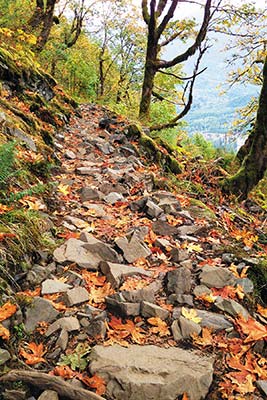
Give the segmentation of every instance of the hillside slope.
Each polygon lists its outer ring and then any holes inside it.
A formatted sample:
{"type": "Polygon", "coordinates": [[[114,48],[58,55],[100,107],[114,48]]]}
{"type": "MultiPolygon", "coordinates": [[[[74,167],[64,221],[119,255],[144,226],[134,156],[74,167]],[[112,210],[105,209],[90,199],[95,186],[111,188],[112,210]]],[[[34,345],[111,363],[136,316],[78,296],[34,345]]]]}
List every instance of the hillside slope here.
{"type": "MultiPolygon", "coordinates": [[[[147,137],[140,129],[102,107],[94,105],[85,105],[80,108],[81,116],[73,116],[70,123],[55,138],[56,155],[60,165],[53,173],[53,196],[45,197],[36,195],[32,202],[21,203],[24,210],[45,205],[50,222],[50,233],[54,238],[54,247],[36,247],[29,256],[27,268],[15,276],[15,285],[10,281],[5,289],[0,314],[0,363],[3,369],[1,392],[2,398],[41,399],[45,398],[94,399],[170,400],[183,399],[263,399],[266,394],[266,271],[266,213],[251,200],[237,207],[221,196],[218,183],[223,171],[216,163],[209,163],[172,152],[147,137]]],[[[16,242],[16,237],[5,236],[3,246],[16,242]]],[[[3,216],[12,211],[3,209],[3,216]]]]}

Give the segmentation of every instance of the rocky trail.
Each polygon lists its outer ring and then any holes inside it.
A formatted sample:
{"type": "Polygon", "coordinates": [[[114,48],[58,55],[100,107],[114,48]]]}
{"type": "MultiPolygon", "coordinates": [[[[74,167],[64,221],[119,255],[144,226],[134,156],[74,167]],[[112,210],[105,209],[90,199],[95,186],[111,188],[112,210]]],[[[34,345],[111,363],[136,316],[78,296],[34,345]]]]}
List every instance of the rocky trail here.
{"type": "Polygon", "coordinates": [[[221,204],[216,205],[204,204],[169,186],[162,168],[146,158],[132,129],[122,120],[99,106],[85,104],[81,109],[81,116],[73,118],[71,124],[56,136],[56,152],[61,164],[52,178],[56,183],[54,195],[47,203],[49,217],[61,243],[52,253],[36,250],[36,258],[30,270],[17,280],[20,290],[8,298],[0,310],[1,332],[0,364],[6,368],[0,378],[2,399],[41,400],[73,399],[156,400],[244,399],[259,400],[267,397],[266,323],[267,311],[263,296],[261,300],[255,299],[253,276],[259,271],[266,255],[266,245],[258,239],[266,236],[266,213],[253,205],[242,214],[221,204]],[[23,322],[26,331],[18,332],[23,322]]]}

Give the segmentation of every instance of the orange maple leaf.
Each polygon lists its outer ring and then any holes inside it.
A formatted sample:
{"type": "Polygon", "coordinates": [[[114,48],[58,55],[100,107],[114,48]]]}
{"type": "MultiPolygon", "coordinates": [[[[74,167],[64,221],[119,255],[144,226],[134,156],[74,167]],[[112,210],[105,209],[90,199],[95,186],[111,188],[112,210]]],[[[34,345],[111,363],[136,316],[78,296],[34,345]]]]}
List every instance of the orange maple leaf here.
{"type": "Polygon", "coordinates": [[[257,312],[262,316],[266,318],[267,318],[267,308],[262,307],[261,305],[257,304],[257,312]]]}
{"type": "Polygon", "coordinates": [[[201,336],[197,335],[197,333],[190,334],[195,344],[202,346],[209,346],[213,345],[213,340],[212,336],[211,331],[209,328],[205,327],[204,326],[201,332],[201,336]]]}
{"type": "Polygon", "coordinates": [[[98,272],[90,272],[86,270],[82,270],[81,273],[81,274],[83,278],[86,283],[87,289],[93,286],[104,286],[106,281],[106,277],[104,276],[99,276],[98,272]]]}
{"type": "Polygon", "coordinates": [[[0,204],[0,214],[3,214],[7,212],[12,210],[14,208],[6,205],[0,204]]]}
{"type": "Polygon", "coordinates": [[[23,349],[20,349],[19,354],[24,358],[25,358],[27,366],[28,365],[34,365],[41,362],[46,362],[44,363],[48,362],[42,357],[46,352],[42,343],[38,344],[31,342],[26,346],[29,351],[29,352],[23,349]]]}
{"type": "Polygon", "coordinates": [[[32,291],[33,290],[26,290],[21,292],[17,292],[16,295],[21,296],[33,297],[40,296],[41,292],[41,288],[39,287],[36,288],[36,289],[32,291]]]}
{"type": "Polygon", "coordinates": [[[133,321],[129,320],[126,320],[126,323],[122,323],[122,322],[121,318],[117,318],[114,316],[112,316],[110,321],[108,324],[112,329],[117,330],[119,331],[118,336],[121,336],[123,339],[130,336],[134,343],[142,344],[144,340],[144,335],[145,331],[140,327],[135,325],[133,321]]]}
{"type": "Polygon", "coordinates": [[[67,232],[59,233],[57,236],[61,238],[63,238],[67,240],[71,238],[79,239],[78,238],[80,237],[80,233],[76,232],[68,232],[70,231],[67,232]]]}
{"type": "Polygon", "coordinates": [[[267,326],[265,326],[255,320],[251,317],[249,317],[247,321],[245,318],[240,315],[238,319],[236,319],[236,322],[241,330],[245,335],[248,335],[244,342],[245,343],[262,340],[267,338],[267,326]]]}
{"type": "Polygon", "coordinates": [[[64,365],[60,365],[62,366],[56,366],[52,372],[51,370],[51,375],[59,376],[65,379],[71,379],[73,378],[78,374],[74,371],[70,368],[71,367],[64,365]]]}
{"type": "Polygon", "coordinates": [[[12,233],[4,232],[0,232],[0,241],[2,241],[7,238],[12,238],[16,237],[16,234],[12,233]]]}
{"type": "Polygon", "coordinates": [[[8,329],[6,328],[0,323],[0,337],[4,340],[9,340],[10,336],[10,333],[8,329]]]}
{"type": "Polygon", "coordinates": [[[212,295],[215,296],[221,296],[222,298],[226,298],[235,299],[237,296],[239,299],[243,299],[244,297],[244,293],[243,289],[239,284],[236,288],[232,286],[226,286],[222,288],[212,288],[212,295]]]}
{"type": "Polygon", "coordinates": [[[100,395],[100,396],[104,394],[106,390],[106,383],[103,378],[98,375],[95,375],[91,377],[86,376],[84,377],[79,377],[80,380],[86,385],[93,389],[96,389],[96,394],[100,395]]]}
{"type": "Polygon", "coordinates": [[[17,307],[16,305],[9,302],[7,302],[1,307],[0,308],[0,321],[6,320],[7,319],[15,313],[17,309],[17,307]]]}
{"type": "Polygon", "coordinates": [[[190,399],[187,393],[185,392],[183,395],[182,400],[190,400],[190,399]]]}
{"type": "Polygon", "coordinates": [[[153,327],[149,329],[150,332],[155,334],[159,334],[160,337],[162,337],[170,335],[170,332],[166,323],[166,322],[157,317],[152,317],[147,320],[150,325],[153,325],[153,327]]]}

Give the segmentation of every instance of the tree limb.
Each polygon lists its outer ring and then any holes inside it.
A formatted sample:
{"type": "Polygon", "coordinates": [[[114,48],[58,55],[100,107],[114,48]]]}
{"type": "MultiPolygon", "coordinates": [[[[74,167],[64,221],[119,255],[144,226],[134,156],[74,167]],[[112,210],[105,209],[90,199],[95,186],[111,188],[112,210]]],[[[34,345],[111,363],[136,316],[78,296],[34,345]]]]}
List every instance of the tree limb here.
{"type": "Polygon", "coordinates": [[[165,8],[166,5],[168,0],[159,0],[158,6],[156,11],[157,17],[160,17],[165,8]]]}
{"type": "Polygon", "coordinates": [[[150,20],[150,16],[148,10],[148,1],[146,0],[142,0],[142,12],[143,18],[147,25],[148,25],[150,20]]]}
{"type": "Polygon", "coordinates": [[[185,52],[177,56],[171,60],[170,61],[160,60],[158,62],[158,68],[168,68],[176,65],[187,60],[190,56],[194,55],[197,50],[200,46],[203,40],[205,39],[208,27],[210,20],[211,14],[210,9],[211,11],[211,6],[212,0],[207,0],[205,5],[205,9],[202,24],[195,41],[193,45],[188,48],[185,52]]]}
{"type": "Polygon", "coordinates": [[[160,37],[167,25],[170,20],[173,16],[178,3],[178,0],[173,0],[171,4],[167,13],[158,27],[156,31],[156,35],[157,41],[158,41],[160,37]]]}
{"type": "MultiPolygon", "coordinates": [[[[155,131],[159,131],[163,129],[173,128],[174,127],[178,125],[180,119],[182,119],[189,111],[191,107],[193,100],[193,90],[196,78],[198,74],[198,69],[202,58],[205,52],[208,48],[208,46],[205,46],[200,52],[194,69],[193,76],[191,82],[189,86],[189,91],[187,103],[185,104],[184,108],[176,117],[166,124],[156,125],[149,127],[149,132],[155,131]]],[[[190,83],[188,82],[187,86],[190,83]]]]}
{"type": "Polygon", "coordinates": [[[65,397],[69,399],[76,400],[106,400],[102,397],[90,391],[81,388],[77,388],[66,382],[62,378],[54,376],[49,375],[42,372],[36,371],[12,370],[0,377],[0,382],[9,382],[22,381],[34,386],[37,386],[43,389],[50,389],[56,391],[60,396],[65,397]]]}
{"type": "Polygon", "coordinates": [[[204,68],[200,71],[196,73],[196,74],[189,77],[185,77],[179,76],[173,73],[160,70],[158,70],[158,72],[163,74],[166,75],[172,76],[180,80],[186,81],[184,80],[190,80],[195,76],[197,76],[204,72],[207,68],[206,66],[205,68],[204,68]]]}

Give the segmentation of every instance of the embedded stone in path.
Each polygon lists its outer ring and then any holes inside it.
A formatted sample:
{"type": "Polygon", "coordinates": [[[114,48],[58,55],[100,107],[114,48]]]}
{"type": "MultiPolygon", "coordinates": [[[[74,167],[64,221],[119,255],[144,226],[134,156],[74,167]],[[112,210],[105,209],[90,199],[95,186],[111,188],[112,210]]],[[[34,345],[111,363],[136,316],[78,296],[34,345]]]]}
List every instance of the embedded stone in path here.
{"type": "Polygon", "coordinates": [[[143,346],[135,345],[131,345],[127,348],[116,345],[105,347],[98,345],[92,349],[90,356],[90,373],[102,376],[107,383],[107,396],[115,400],[175,400],[180,395],[187,393],[191,400],[202,400],[207,394],[212,381],[213,369],[213,359],[209,357],[201,357],[196,352],[185,350],[178,348],[162,348],[152,345],[143,346]]]}
{"type": "Polygon", "coordinates": [[[201,284],[206,286],[210,288],[214,287],[217,288],[221,288],[225,286],[232,285],[234,284],[236,279],[232,273],[227,268],[221,267],[215,267],[207,265],[205,265],[202,269],[202,271],[200,275],[200,280],[201,284]]]}
{"type": "Polygon", "coordinates": [[[141,242],[137,236],[133,235],[129,242],[126,237],[121,237],[115,240],[116,245],[123,251],[124,258],[125,258],[127,262],[131,263],[142,257],[146,258],[146,257],[150,256],[151,252],[147,245],[143,242],[141,242]]]}
{"type": "Polygon", "coordinates": [[[58,248],[54,252],[54,256],[55,260],[59,263],[74,262],[81,267],[84,268],[95,270],[98,268],[100,261],[104,261],[119,262],[119,257],[117,253],[107,244],[98,240],[91,235],[85,232],[83,232],[80,237],[81,240],[71,238],[58,248]]]}
{"type": "Polygon", "coordinates": [[[100,263],[100,268],[102,272],[107,278],[107,280],[111,283],[112,287],[116,288],[119,287],[122,279],[128,277],[128,276],[139,275],[151,276],[153,274],[152,273],[148,271],[141,268],[134,267],[122,264],[119,264],[107,262],[106,263],[105,261],[100,263]]]}

